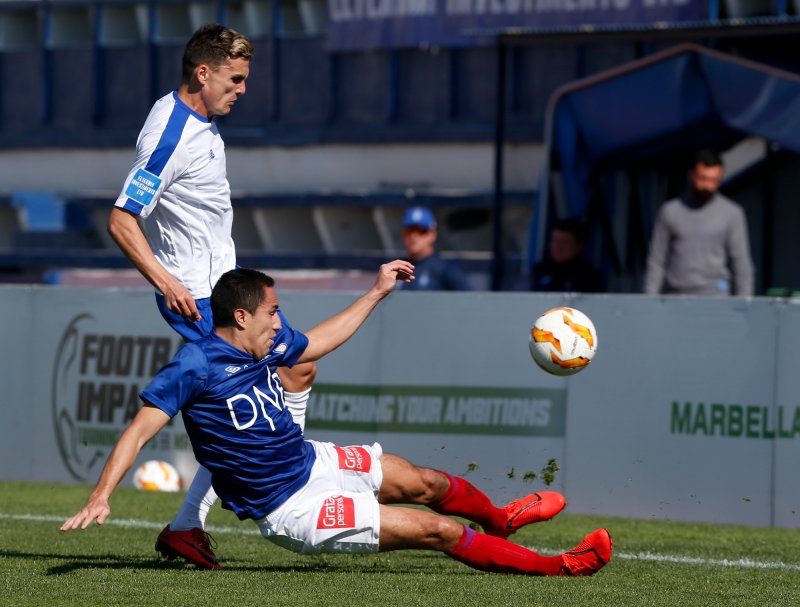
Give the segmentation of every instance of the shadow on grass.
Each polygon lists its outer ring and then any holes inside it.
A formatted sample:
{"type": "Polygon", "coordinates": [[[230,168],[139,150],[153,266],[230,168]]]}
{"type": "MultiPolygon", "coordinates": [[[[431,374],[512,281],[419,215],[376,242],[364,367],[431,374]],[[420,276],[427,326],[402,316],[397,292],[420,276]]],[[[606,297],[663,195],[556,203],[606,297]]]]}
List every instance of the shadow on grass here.
{"type": "MultiPolygon", "coordinates": [[[[179,559],[167,560],[156,557],[140,558],[111,554],[83,555],[0,550],[0,558],[8,558],[63,561],[63,564],[53,565],[47,568],[45,575],[65,575],[76,571],[92,569],[133,570],[195,571],[212,573],[212,571],[201,568],[179,559]]],[[[223,563],[223,570],[214,573],[234,572],[311,573],[327,572],[334,573],[352,573],[356,571],[363,574],[383,574],[389,571],[395,574],[401,573],[418,574],[427,568],[409,562],[409,566],[401,566],[397,561],[385,566],[366,559],[360,565],[349,559],[345,562],[330,562],[309,556],[310,560],[306,563],[295,562],[285,565],[259,565],[246,564],[236,559],[226,559],[223,563]]],[[[435,555],[416,552],[415,557],[427,557],[442,558],[435,555]]],[[[469,569],[465,568],[463,573],[471,573],[469,569]]],[[[457,572],[446,572],[450,574],[457,572]]]]}

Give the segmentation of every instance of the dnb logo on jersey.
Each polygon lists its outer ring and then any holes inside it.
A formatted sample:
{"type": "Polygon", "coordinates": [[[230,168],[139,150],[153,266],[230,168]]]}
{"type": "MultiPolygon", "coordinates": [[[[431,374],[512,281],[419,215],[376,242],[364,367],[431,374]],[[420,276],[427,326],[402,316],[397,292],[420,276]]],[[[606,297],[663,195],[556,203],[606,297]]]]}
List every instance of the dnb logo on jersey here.
{"type": "Polygon", "coordinates": [[[317,529],[328,529],[351,528],[355,527],[355,514],[353,498],[341,496],[332,496],[324,501],[318,518],[317,529]]]}
{"type": "Polygon", "coordinates": [[[352,446],[346,447],[339,447],[335,447],[337,452],[340,469],[360,472],[369,473],[371,468],[371,457],[365,448],[352,446]]]}
{"type": "MultiPolygon", "coordinates": [[[[102,328],[91,314],[79,314],[69,323],[60,340],[54,361],[51,390],[54,430],[59,450],[66,468],[75,479],[81,481],[94,480],[119,435],[140,408],[139,392],[160,368],[170,360],[175,350],[175,345],[170,338],[124,334],[109,334],[106,323],[102,328]]],[[[177,438],[169,428],[164,428],[165,438],[156,437],[146,449],[161,450],[174,447],[177,438]]],[[[180,442],[185,440],[181,431],[180,442]]]]}

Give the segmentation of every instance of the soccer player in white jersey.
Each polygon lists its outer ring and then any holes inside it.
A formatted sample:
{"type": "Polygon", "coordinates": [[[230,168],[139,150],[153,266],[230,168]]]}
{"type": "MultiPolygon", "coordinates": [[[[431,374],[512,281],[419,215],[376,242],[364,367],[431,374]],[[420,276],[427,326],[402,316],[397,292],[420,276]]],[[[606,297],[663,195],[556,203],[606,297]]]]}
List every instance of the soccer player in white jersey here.
{"type": "Polygon", "coordinates": [[[86,505],[62,525],[61,531],[84,529],[94,521],[102,525],[110,513],[109,498],[143,446],[180,411],[197,459],[212,472],[213,483],[225,506],[242,519],[253,519],[266,539],[297,553],[343,552],[364,553],[402,549],[436,550],[481,571],[536,575],[592,575],[611,559],[612,545],[607,529],[596,529],[572,550],[556,556],[543,556],[505,539],[521,526],[551,518],[564,507],[563,495],[553,492],[535,493],[500,509],[466,480],[433,469],[416,467],[401,457],[383,453],[379,444],[344,447],[306,440],[283,400],[276,369],[280,366],[317,360],[349,339],[400,280],[413,281],[413,265],[402,259],[382,265],[373,287],[350,306],[304,334],[284,328],[277,312],[279,304],[273,279],[255,270],[239,269],[226,272],[216,284],[211,299],[215,328],[208,337],[184,345],[141,393],[144,405],[116,444],[86,505]],[[445,515],[456,515],[479,523],[486,533],[480,533],[445,515]],[[423,504],[435,512],[391,506],[397,503],[423,504]]]}
{"type": "MultiPolygon", "coordinates": [[[[187,43],[183,57],[182,81],[178,89],[156,101],[137,139],[136,159],[108,220],[108,230],[119,247],[146,279],[157,289],[156,300],[160,312],[174,330],[190,341],[206,336],[212,330],[211,291],[219,276],[236,267],[236,254],[231,232],[233,212],[226,172],[225,146],[212,117],[227,114],[245,90],[253,47],[248,38],[224,26],[212,24],[200,28],[187,43]]],[[[203,527],[208,511],[217,498],[211,486],[210,473],[201,466],[176,517],[160,534],[155,548],[169,559],[181,556],[202,567],[216,569],[220,567],[203,527]]],[[[279,370],[289,405],[302,417],[316,369],[314,363],[279,370]]]]}

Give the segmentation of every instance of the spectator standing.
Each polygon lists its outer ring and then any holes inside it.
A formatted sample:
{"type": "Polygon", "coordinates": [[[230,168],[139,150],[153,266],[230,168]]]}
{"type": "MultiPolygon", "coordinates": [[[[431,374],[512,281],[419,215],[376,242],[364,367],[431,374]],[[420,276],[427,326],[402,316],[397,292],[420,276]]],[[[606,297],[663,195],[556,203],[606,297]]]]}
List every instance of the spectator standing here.
{"type": "Polygon", "coordinates": [[[434,214],[430,209],[422,206],[408,208],[402,220],[402,237],[407,259],[414,264],[416,280],[410,283],[402,283],[398,286],[405,290],[444,290],[455,291],[471,289],[468,279],[459,265],[454,261],[442,258],[435,248],[435,244],[438,237],[437,224],[434,214]]]}
{"type": "Polygon", "coordinates": [[[688,187],[684,196],[667,201],[660,210],[654,226],[647,263],[644,289],[646,294],[657,294],[662,291],[674,294],[751,296],[754,291],[754,271],[751,256],[745,215],[741,207],[718,192],[724,173],[723,162],[717,153],[709,150],[698,151],[688,175],[688,187]]]}

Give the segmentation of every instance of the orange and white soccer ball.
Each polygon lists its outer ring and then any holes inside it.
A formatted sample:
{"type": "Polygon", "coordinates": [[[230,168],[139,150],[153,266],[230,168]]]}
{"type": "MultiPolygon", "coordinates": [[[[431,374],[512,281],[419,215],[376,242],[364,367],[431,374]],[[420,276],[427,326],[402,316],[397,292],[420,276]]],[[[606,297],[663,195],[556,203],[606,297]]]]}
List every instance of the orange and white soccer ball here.
{"type": "Polygon", "coordinates": [[[530,334],[529,347],[532,356],[537,365],[545,371],[554,375],[563,376],[573,375],[586,367],[595,355],[597,347],[597,334],[592,321],[583,313],[576,309],[567,307],[559,307],[547,311],[536,320],[530,334]]]}
{"type": "Polygon", "coordinates": [[[133,480],[135,488],[152,491],[177,492],[181,487],[181,482],[179,473],[172,465],[164,461],[156,460],[151,460],[143,463],[135,471],[133,480]]]}

